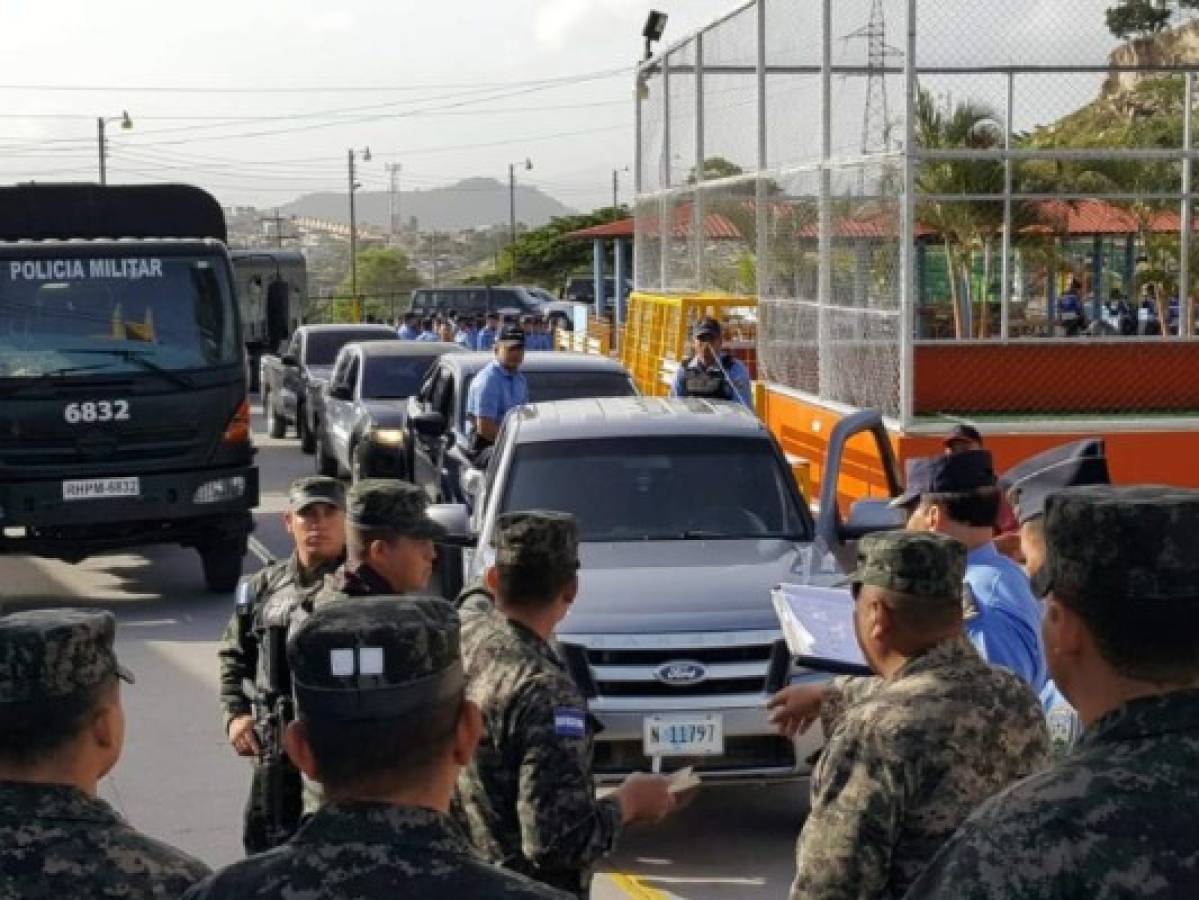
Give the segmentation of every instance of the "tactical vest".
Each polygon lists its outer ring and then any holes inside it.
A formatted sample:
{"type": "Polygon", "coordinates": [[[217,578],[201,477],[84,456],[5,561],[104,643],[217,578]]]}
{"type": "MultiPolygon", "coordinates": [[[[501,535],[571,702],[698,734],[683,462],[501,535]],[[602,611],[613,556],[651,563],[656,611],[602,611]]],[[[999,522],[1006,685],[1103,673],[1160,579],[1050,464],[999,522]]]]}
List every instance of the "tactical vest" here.
{"type": "Polygon", "coordinates": [[[733,392],[725,374],[733,364],[733,359],[726,354],[721,357],[720,366],[698,367],[692,365],[696,357],[689,357],[684,361],[683,392],[685,396],[712,399],[727,400],[733,398],[733,392]]]}

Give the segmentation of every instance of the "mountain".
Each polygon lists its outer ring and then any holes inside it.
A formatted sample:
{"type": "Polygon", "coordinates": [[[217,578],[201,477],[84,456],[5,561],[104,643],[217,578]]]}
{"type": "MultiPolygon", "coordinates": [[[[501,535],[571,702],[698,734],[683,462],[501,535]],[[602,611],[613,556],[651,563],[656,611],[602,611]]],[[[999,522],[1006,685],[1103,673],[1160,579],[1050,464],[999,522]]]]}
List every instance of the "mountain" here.
{"type": "MultiPolygon", "coordinates": [[[[509,222],[509,190],[506,184],[492,178],[469,178],[449,186],[417,191],[402,191],[399,197],[399,213],[404,224],[415,216],[422,230],[457,230],[473,227],[481,228],[509,222]]],[[[570,215],[576,212],[533,186],[523,186],[518,183],[516,193],[517,220],[531,227],[543,226],[554,216],[570,215]]],[[[282,210],[283,214],[313,217],[330,221],[349,223],[347,200],[345,193],[315,193],[302,196],[282,210]]],[[[386,229],[389,224],[389,197],[387,192],[359,191],[356,200],[356,212],[359,223],[386,229]]]]}

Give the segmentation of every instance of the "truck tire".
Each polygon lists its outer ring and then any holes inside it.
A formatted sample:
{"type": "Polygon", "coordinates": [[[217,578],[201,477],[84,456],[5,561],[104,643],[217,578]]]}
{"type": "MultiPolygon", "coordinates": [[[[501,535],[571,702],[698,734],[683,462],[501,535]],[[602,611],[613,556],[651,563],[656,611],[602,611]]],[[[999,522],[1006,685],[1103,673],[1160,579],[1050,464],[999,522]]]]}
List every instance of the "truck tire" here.
{"type": "Polygon", "coordinates": [[[228,593],[235,589],[241,577],[245,545],[244,538],[215,541],[199,548],[205,583],[209,591],[220,593],[228,593]]]}
{"type": "Polygon", "coordinates": [[[264,389],[262,396],[268,434],[272,438],[283,438],[286,434],[286,421],[280,416],[275,408],[270,390],[264,389]]]}
{"type": "Polygon", "coordinates": [[[314,453],[316,446],[316,435],[308,428],[306,411],[304,405],[297,405],[296,416],[296,425],[297,435],[300,441],[300,448],[303,453],[308,454],[314,453]]]}
{"type": "Polygon", "coordinates": [[[316,439],[315,442],[314,454],[315,470],[318,475],[329,477],[337,477],[339,474],[339,467],[335,459],[331,457],[326,453],[323,441],[316,439]]]}

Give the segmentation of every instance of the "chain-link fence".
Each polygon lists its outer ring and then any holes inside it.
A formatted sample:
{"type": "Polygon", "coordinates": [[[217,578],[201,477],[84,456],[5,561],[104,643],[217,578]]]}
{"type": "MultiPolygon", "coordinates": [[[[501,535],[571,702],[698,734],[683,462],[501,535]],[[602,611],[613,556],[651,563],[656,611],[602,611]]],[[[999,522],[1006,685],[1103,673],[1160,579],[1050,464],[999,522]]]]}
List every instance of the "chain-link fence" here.
{"type": "Polygon", "coordinates": [[[1167,31],[1133,42],[1112,35],[1106,14],[1116,0],[999,0],[985,5],[942,0],[755,0],[641,66],[639,78],[635,278],[642,290],[746,292],[759,296],[758,348],[762,378],[822,401],[877,408],[907,427],[926,415],[1155,413],[1199,410],[1199,366],[1171,346],[1194,339],[1199,248],[1193,247],[1194,73],[1199,70],[1199,22],[1191,11],[1176,12],[1167,31]],[[1109,359],[1129,382],[1075,391],[1078,380],[1100,379],[1109,359]],[[1156,375],[1138,378],[1132,362],[1138,356],[1156,375]],[[1148,389],[1147,381],[1171,383],[1177,390],[1148,389]]]}

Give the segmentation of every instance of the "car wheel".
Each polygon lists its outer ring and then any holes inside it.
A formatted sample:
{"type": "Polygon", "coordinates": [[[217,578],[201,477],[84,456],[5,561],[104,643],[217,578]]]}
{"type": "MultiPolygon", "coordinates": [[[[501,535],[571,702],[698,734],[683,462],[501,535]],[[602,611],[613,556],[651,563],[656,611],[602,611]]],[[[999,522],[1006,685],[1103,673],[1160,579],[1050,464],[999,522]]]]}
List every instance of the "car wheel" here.
{"type": "Polygon", "coordinates": [[[278,414],[273,403],[273,399],[269,390],[264,390],[262,397],[267,429],[269,437],[277,439],[285,437],[286,433],[286,422],[278,414]]]}
{"type": "Polygon", "coordinates": [[[314,454],[315,470],[318,475],[330,477],[337,477],[339,473],[336,461],[326,453],[323,441],[318,438],[315,441],[314,454]]]}
{"type": "Polygon", "coordinates": [[[301,451],[306,454],[311,454],[315,451],[317,442],[315,433],[309,429],[307,425],[306,410],[302,405],[298,405],[296,415],[296,424],[297,434],[299,438],[301,451]]]}

